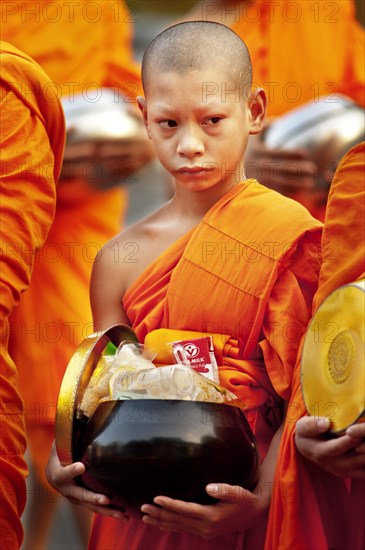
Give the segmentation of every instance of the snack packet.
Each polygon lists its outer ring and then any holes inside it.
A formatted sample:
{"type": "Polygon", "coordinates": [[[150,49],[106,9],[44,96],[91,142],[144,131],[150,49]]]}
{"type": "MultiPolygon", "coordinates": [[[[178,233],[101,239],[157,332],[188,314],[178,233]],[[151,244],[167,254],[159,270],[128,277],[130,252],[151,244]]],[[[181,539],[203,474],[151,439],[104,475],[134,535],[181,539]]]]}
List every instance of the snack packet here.
{"type": "Polygon", "coordinates": [[[218,384],[220,382],[217,362],[215,357],[213,339],[211,336],[207,336],[188,340],[182,340],[171,342],[172,349],[176,362],[190,367],[195,371],[218,384]]]}

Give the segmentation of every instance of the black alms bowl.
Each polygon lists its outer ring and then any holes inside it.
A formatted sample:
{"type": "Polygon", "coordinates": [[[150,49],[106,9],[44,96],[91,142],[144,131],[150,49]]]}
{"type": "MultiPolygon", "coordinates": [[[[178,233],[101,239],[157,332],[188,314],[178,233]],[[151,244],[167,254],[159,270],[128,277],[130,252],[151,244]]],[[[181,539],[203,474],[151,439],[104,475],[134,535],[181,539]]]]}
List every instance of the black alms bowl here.
{"type": "Polygon", "coordinates": [[[74,443],[73,460],[81,460],[86,466],[86,473],[78,478],[79,483],[90,490],[107,495],[111,500],[111,506],[121,509],[133,514],[138,513],[142,504],[152,502],[156,495],[165,495],[174,498],[203,504],[217,502],[206,494],[205,487],[210,482],[226,483],[252,489],[257,482],[259,467],[259,457],[254,436],[242,410],[232,405],[174,400],[132,400],[104,402],[100,404],[90,422],[79,431],[78,441],[74,443]]]}

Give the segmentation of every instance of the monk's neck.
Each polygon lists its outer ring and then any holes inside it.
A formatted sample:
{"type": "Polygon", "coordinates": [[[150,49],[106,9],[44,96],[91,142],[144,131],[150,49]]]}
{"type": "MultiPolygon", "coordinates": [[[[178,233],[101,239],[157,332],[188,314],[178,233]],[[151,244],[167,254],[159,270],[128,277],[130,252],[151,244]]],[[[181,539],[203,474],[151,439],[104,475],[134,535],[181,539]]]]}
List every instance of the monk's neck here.
{"type": "Polygon", "coordinates": [[[170,203],[171,208],[175,211],[176,215],[181,218],[189,218],[198,220],[202,219],[207,212],[211,209],[218,200],[238,184],[230,184],[226,186],[216,186],[206,190],[194,191],[188,190],[178,185],[176,186],[175,193],[170,203]]]}

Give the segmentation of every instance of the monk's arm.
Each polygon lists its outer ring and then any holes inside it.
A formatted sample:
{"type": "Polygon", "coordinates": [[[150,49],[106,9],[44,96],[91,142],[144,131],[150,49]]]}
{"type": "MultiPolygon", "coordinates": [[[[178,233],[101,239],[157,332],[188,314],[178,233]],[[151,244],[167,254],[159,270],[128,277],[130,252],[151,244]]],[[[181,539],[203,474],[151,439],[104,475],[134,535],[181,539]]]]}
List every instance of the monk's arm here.
{"type": "Polygon", "coordinates": [[[122,300],[125,290],[123,283],[125,264],[119,260],[119,255],[114,253],[121,245],[117,237],[106,244],[97,255],[94,261],[90,286],[90,300],[95,330],[102,330],[107,328],[116,323],[121,323],[128,324],[128,320],[122,306],[122,300]]]}

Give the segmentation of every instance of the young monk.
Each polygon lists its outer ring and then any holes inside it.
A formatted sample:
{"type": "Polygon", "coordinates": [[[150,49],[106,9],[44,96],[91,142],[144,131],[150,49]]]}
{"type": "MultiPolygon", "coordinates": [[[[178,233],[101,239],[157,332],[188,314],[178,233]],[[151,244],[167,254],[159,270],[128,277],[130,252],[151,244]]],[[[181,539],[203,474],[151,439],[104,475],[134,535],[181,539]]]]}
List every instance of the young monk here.
{"type": "Polygon", "coordinates": [[[81,462],[62,468],[54,451],[48,467],[49,481],[66,496],[97,511],[90,543],[90,548],[149,549],[189,548],[200,550],[218,548],[260,548],[263,544],[278,445],[280,438],[284,402],[290,397],[291,375],[300,338],[309,320],[312,297],[317,286],[321,226],[301,205],[245,177],[243,158],[249,135],[259,133],[264,123],[266,96],[262,89],[252,89],[252,72],[249,54],[243,41],[225,25],[208,22],[189,22],[170,27],[154,39],[145,52],[142,67],[142,76],[145,95],[139,102],[147,131],[162,164],[174,177],[176,186],[173,198],[154,213],[119,235],[103,248],[94,265],[91,287],[91,302],[96,329],[105,328],[116,322],[130,323],[141,341],[158,341],[160,328],[194,331],[198,337],[209,332],[220,333],[224,342],[219,358],[220,383],[244,401],[249,422],[257,438],[262,460],[260,480],[253,492],[221,484],[207,486],[207,492],[221,500],[215,505],[188,504],[156,494],[155,505],[142,505],[143,520],[123,521],[122,513],[105,508],[108,499],[75,486],[73,478],[85,470],[81,462]],[[122,256],[132,243],[135,253],[134,258],[122,256]],[[239,86],[240,93],[230,93],[239,86]]]}
{"type": "MultiPolygon", "coordinates": [[[[292,421],[286,421],[277,470],[276,479],[283,490],[274,492],[267,542],[267,548],[280,548],[287,544],[292,548],[328,548],[359,550],[365,546],[365,423],[359,423],[349,427],[341,437],[323,440],[323,435],[331,426],[329,419],[312,416],[303,416],[306,412],[302,397],[300,383],[300,362],[294,373],[291,403],[292,421]],[[292,493],[291,505],[283,496],[287,493],[286,487],[298,487],[296,494],[292,493]],[[312,529],[308,529],[307,519],[310,512],[312,529]],[[296,424],[293,416],[302,417],[296,424]],[[297,448],[305,459],[298,455],[297,448]]],[[[363,278],[365,274],[365,248],[363,236],[365,224],[365,181],[364,176],[365,154],[365,142],[350,149],[344,157],[338,167],[330,189],[322,241],[323,261],[320,272],[319,287],[314,299],[313,308],[314,314],[326,297],[339,287],[363,278]]]]}
{"type": "Polygon", "coordinates": [[[56,202],[56,184],[60,175],[65,137],[65,129],[63,112],[50,79],[39,65],[27,55],[5,42],[0,41],[1,74],[0,85],[1,122],[0,127],[1,161],[0,170],[1,213],[0,236],[0,289],[1,297],[0,320],[0,357],[1,361],[0,380],[0,547],[14,550],[20,547],[23,535],[20,518],[24,508],[26,496],[25,480],[27,469],[24,457],[26,442],[24,416],[24,405],[20,394],[17,368],[8,350],[9,334],[9,317],[19,304],[21,295],[29,286],[33,270],[36,251],[45,240],[54,217],[56,202]]]}

